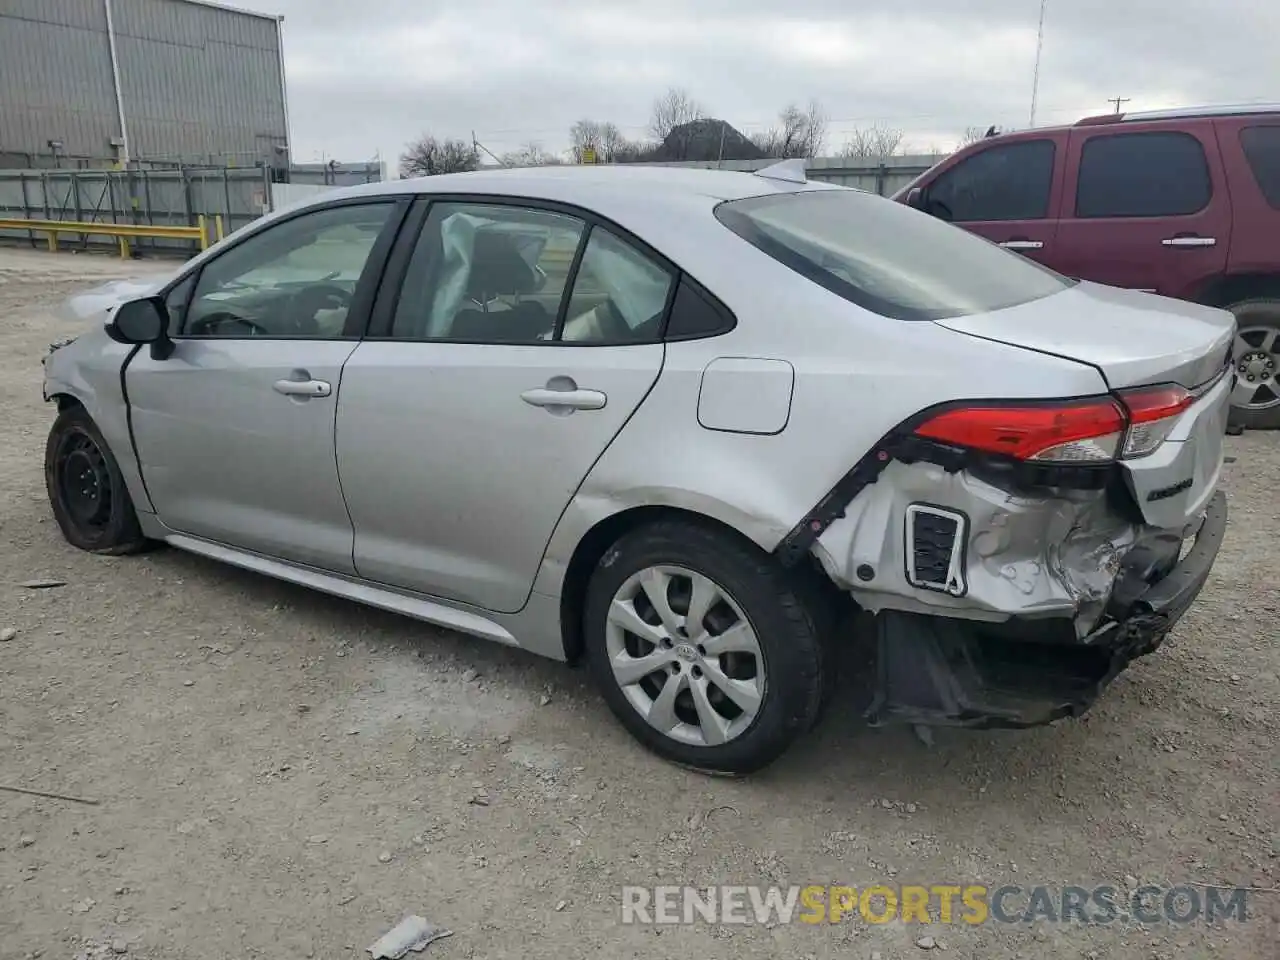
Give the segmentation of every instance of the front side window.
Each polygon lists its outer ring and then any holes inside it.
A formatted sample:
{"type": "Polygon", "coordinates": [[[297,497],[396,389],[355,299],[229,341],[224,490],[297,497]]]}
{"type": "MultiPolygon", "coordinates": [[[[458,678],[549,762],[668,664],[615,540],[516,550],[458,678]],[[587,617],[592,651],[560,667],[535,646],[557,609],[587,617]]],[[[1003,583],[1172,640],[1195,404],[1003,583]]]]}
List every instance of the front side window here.
{"type": "Polygon", "coordinates": [[[756,247],[803,276],[854,303],[884,316],[905,320],[933,320],[993,311],[1043,298],[1065,289],[1073,282],[1016,253],[1012,253],[980,237],[901,204],[855,190],[820,189],[725,202],[716,207],[716,216],[723,224],[756,247]]]}
{"type": "Polygon", "coordinates": [[[1013,221],[1042,219],[1048,216],[1056,150],[1054,140],[1040,139],[991,146],[973,154],[939,176],[928,189],[927,196],[930,212],[953,222],[1013,221]]]}
{"type": "Polygon", "coordinates": [[[1093,136],[1085,142],[1081,151],[1075,211],[1078,218],[1118,218],[1183,216],[1197,213],[1208,205],[1212,195],[1212,186],[1208,164],[1202,144],[1195,136],[1180,132],[1141,132],[1093,136]]]}
{"type": "Polygon", "coordinates": [[[208,263],[200,273],[194,294],[177,329],[185,336],[338,338],[343,335],[347,314],[374,245],[395,207],[389,202],[334,207],[302,214],[252,235],[208,263]]]}
{"type": "Polygon", "coordinates": [[[666,268],[611,231],[565,213],[515,205],[441,202],[433,205],[409,262],[393,321],[392,337],[413,340],[447,340],[474,343],[536,343],[554,341],[578,344],[624,344],[658,340],[674,276],[666,268]]]}
{"type": "Polygon", "coordinates": [[[1280,209],[1280,126],[1249,126],[1240,131],[1240,141],[1248,163],[1267,202],[1272,208],[1280,209]]]}

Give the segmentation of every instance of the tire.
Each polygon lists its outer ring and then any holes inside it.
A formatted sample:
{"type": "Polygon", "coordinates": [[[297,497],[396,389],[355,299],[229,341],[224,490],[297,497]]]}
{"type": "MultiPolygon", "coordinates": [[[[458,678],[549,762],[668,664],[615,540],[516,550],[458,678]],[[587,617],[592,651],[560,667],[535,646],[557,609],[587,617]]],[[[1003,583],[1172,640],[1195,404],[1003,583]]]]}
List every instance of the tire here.
{"type": "Polygon", "coordinates": [[[132,501],[117,462],[93,420],[82,406],[73,406],[61,412],[52,426],[46,446],[45,461],[46,488],[55,518],[65,539],[79,549],[102,555],[121,555],[139,552],[150,544],[143,536],[132,501]]]}
{"type": "Polygon", "coordinates": [[[690,522],[664,521],[631,531],[605,553],[589,581],[584,616],[585,646],[590,670],[612,712],[643,745],[669,761],[709,773],[744,775],[766,767],[815,724],[831,691],[830,605],[808,572],[784,571],[769,554],[730,534],[690,522]],[[680,626],[670,630],[649,596],[668,597],[667,608],[680,626]],[[694,623],[686,619],[696,591],[705,613],[694,623]],[[677,691],[671,711],[663,708],[672,683],[677,691]],[[720,598],[708,605],[709,590],[720,598]]]}
{"type": "Polygon", "coordinates": [[[1256,405],[1232,406],[1229,425],[1237,428],[1271,430],[1280,429],[1280,298],[1254,298],[1227,307],[1236,317],[1240,333],[1233,352],[1237,375],[1243,380],[1249,375],[1254,375],[1259,386],[1256,405]]]}

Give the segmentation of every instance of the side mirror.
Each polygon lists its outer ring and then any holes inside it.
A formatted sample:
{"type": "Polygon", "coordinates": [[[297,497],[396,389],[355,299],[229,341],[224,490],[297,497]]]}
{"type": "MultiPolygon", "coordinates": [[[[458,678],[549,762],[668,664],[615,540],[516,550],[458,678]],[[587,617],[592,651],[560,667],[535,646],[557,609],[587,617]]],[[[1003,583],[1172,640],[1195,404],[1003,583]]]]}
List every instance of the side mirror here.
{"type": "Polygon", "coordinates": [[[172,353],[173,345],[168,335],[168,314],[163,300],[158,296],[125,302],[120,306],[105,327],[105,331],[110,338],[119,343],[133,345],[150,344],[153,359],[165,359],[172,353]]]}
{"type": "Polygon", "coordinates": [[[905,204],[913,208],[920,210],[924,210],[924,193],[922,188],[918,187],[914,187],[909,190],[905,198],[905,204]]]}

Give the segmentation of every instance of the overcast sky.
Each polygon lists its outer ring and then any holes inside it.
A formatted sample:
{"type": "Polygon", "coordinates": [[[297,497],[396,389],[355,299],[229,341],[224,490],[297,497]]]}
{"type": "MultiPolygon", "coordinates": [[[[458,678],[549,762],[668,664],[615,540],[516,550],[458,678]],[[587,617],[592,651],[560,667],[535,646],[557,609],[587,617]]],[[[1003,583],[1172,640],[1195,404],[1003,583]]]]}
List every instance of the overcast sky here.
{"type": "MultiPolygon", "coordinates": [[[[497,154],[534,141],[553,151],[567,146],[569,124],[582,117],[614,121],[628,137],[644,135],[653,98],[671,85],[683,86],[710,111],[749,134],[764,128],[784,104],[818,99],[830,119],[827,152],[836,152],[851,128],[879,123],[904,130],[910,147],[950,148],[967,125],[1028,125],[1040,0],[918,0],[856,4],[843,0],[470,0],[442,3],[419,0],[224,0],[230,4],[284,16],[286,65],[294,154],[297,160],[394,158],[407,140],[422,132],[478,139],[497,154]]],[[[1048,0],[1036,124],[1060,123],[1112,109],[1106,98],[1129,96],[1125,110],[1194,103],[1280,100],[1280,0],[1048,0]]]]}

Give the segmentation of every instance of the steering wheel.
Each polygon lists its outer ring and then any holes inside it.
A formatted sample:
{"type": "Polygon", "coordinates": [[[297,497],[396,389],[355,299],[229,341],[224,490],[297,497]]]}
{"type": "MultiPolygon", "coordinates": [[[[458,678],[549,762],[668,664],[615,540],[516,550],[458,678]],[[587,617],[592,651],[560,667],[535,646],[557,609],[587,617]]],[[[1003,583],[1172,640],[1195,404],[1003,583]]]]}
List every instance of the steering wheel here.
{"type": "Polygon", "coordinates": [[[251,318],[243,317],[228,311],[224,311],[209,314],[192,321],[188,328],[187,332],[196,336],[212,335],[218,333],[217,328],[225,324],[230,325],[235,324],[247,328],[250,334],[254,336],[271,336],[271,331],[261,324],[251,318]]]}
{"type": "Polygon", "coordinates": [[[352,300],[352,293],[333,283],[322,283],[305,287],[290,298],[285,308],[286,325],[302,334],[314,334],[318,332],[317,313],[323,310],[349,308],[352,300]]]}

